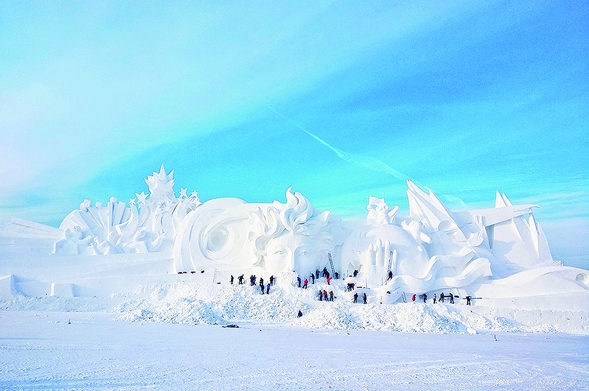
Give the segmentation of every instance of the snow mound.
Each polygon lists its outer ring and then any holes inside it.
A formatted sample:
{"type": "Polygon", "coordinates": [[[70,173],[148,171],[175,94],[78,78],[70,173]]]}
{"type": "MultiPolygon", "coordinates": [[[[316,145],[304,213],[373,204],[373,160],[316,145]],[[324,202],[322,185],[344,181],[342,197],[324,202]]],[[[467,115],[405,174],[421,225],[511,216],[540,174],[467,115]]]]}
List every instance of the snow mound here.
{"type": "Polygon", "coordinates": [[[368,304],[352,303],[353,292],[346,292],[342,281],[333,281],[331,285],[319,283],[304,289],[291,285],[290,280],[271,287],[269,294],[261,294],[259,286],[235,285],[188,281],[138,287],[133,293],[114,294],[109,297],[62,297],[56,296],[28,297],[14,293],[13,277],[5,276],[0,279],[3,295],[0,299],[0,310],[57,311],[80,312],[114,312],[122,321],[214,325],[223,325],[231,323],[281,323],[307,328],[341,330],[360,330],[449,334],[455,333],[466,334],[501,332],[558,332],[589,335],[589,311],[488,307],[480,305],[469,306],[459,303],[453,304],[413,303],[381,304],[376,300],[369,300],[368,304]],[[318,301],[318,290],[334,291],[334,301],[318,301]],[[299,310],[303,316],[298,317],[299,310]]]}
{"type": "Polygon", "coordinates": [[[333,302],[317,301],[315,295],[316,289],[303,289],[279,286],[272,287],[270,294],[260,294],[259,287],[222,285],[192,285],[184,282],[171,285],[141,288],[138,292],[114,307],[114,311],[121,314],[120,319],[128,321],[194,324],[223,324],[245,322],[265,322],[286,323],[301,327],[320,329],[434,333],[438,334],[504,332],[561,332],[575,334],[589,334],[589,313],[581,311],[525,310],[445,304],[419,303],[377,304],[353,304],[346,293],[333,286],[336,298],[333,302]],[[303,317],[297,318],[299,310],[303,313],[303,317]]]}

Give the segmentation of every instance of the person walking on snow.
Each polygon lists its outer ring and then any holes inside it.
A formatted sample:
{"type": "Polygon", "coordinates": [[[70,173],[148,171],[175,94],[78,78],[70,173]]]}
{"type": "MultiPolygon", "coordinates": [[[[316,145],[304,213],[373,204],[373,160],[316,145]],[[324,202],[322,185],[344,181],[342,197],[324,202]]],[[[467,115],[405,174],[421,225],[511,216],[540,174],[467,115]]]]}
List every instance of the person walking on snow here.
{"type": "Polygon", "coordinates": [[[365,292],[363,294],[363,300],[364,304],[367,304],[367,296],[365,292]]]}
{"type": "Polygon", "coordinates": [[[357,303],[358,295],[357,291],[356,293],[355,291],[353,298],[353,303],[357,303]]]}
{"type": "Polygon", "coordinates": [[[310,275],[312,283],[313,285],[315,282],[315,277],[313,273],[310,274],[310,275]]]}
{"type": "Polygon", "coordinates": [[[323,295],[324,301],[328,301],[328,294],[326,290],[323,290],[323,295]]]}
{"type": "Polygon", "coordinates": [[[270,294],[269,293],[271,285],[269,282],[266,287],[266,294],[270,294]]]}
{"type": "Polygon", "coordinates": [[[329,275],[326,280],[327,280],[328,285],[330,285],[330,282],[332,279],[329,275]]]}
{"type": "Polygon", "coordinates": [[[415,302],[416,298],[416,294],[413,294],[412,297],[412,302],[415,302]]]}
{"type": "Polygon", "coordinates": [[[233,285],[234,281],[234,277],[232,274],[230,280],[231,285],[233,285]]]}
{"type": "Polygon", "coordinates": [[[308,281],[309,280],[305,279],[303,284],[303,288],[306,289],[307,289],[308,285],[308,281]]]}
{"type": "Polygon", "coordinates": [[[298,287],[301,288],[301,279],[298,275],[297,277],[298,287]]]}
{"type": "Polygon", "coordinates": [[[330,291],[329,293],[329,297],[330,301],[332,301],[333,303],[334,295],[333,291],[330,291]]]}

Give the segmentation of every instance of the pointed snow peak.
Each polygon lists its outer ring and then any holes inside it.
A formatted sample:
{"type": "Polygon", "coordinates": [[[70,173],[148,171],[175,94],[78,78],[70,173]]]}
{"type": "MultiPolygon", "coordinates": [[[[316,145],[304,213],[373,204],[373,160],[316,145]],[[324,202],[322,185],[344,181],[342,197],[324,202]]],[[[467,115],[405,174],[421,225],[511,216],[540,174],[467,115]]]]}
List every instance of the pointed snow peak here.
{"type": "Polygon", "coordinates": [[[513,205],[507,197],[505,193],[504,194],[503,192],[502,197],[507,207],[508,206],[513,206],[513,205]]]}
{"type": "Polygon", "coordinates": [[[504,207],[506,206],[504,201],[499,191],[500,190],[496,190],[496,194],[495,207],[497,208],[504,207]]]}

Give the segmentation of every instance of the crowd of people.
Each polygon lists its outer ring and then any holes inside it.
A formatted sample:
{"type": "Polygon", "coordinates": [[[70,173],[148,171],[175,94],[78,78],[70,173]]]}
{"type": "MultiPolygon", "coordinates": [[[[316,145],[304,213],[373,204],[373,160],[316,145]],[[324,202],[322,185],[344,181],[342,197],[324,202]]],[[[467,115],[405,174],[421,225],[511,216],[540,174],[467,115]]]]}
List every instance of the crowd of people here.
{"type": "MultiPolygon", "coordinates": [[[[327,285],[331,285],[333,279],[330,272],[325,267],[321,272],[318,268],[314,273],[310,273],[309,277],[303,280],[300,276],[297,276],[297,286],[302,289],[308,289],[309,283],[314,286],[317,279],[324,278],[327,285]]],[[[263,277],[258,277],[254,275],[250,275],[250,286],[254,287],[259,285],[260,293],[263,294],[269,294],[271,287],[275,284],[276,279],[273,275],[269,277],[269,281],[266,285],[263,277]]],[[[334,294],[333,290],[328,290],[320,287],[317,294],[317,299],[320,301],[333,301],[337,298],[334,294]]],[[[237,277],[238,286],[245,284],[245,278],[243,274],[237,277]]],[[[355,290],[355,283],[347,283],[347,290],[349,292],[355,290]]],[[[355,291],[353,298],[353,303],[358,303],[358,293],[355,291]]],[[[362,299],[364,304],[367,304],[367,294],[363,292],[362,299]]],[[[236,280],[232,274],[229,279],[232,286],[236,280]]],[[[339,279],[339,273],[334,272],[335,279],[339,279]]],[[[354,275],[357,275],[358,271],[354,271],[354,275]]]]}
{"type": "MultiPolygon", "coordinates": [[[[308,289],[309,283],[314,286],[317,279],[324,278],[327,285],[331,285],[332,277],[326,267],[321,272],[318,268],[314,273],[310,273],[309,277],[304,279],[297,275],[297,286],[302,289],[308,289]]],[[[276,279],[273,275],[269,277],[269,282],[265,283],[263,277],[258,277],[252,274],[250,277],[250,286],[254,287],[259,285],[260,294],[269,294],[271,287],[275,284],[276,279]]],[[[447,299],[450,304],[454,304],[454,300],[460,297],[451,293],[446,294],[442,291],[440,295],[434,294],[432,300],[434,304],[439,303],[445,303],[447,299]]],[[[317,294],[318,301],[334,301],[336,297],[332,289],[319,288],[317,294]]],[[[413,294],[411,298],[413,303],[418,299],[427,304],[428,295],[424,293],[419,295],[413,294]]],[[[355,283],[346,283],[347,292],[351,292],[356,290],[355,283]]],[[[237,277],[238,285],[242,285],[246,282],[243,274],[237,277]]],[[[366,292],[363,292],[361,296],[362,302],[366,305],[368,300],[366,292]]],[[[359,295],[357,291],[353,294],[353,303],[358,303],[359,295]]],[[[466,295],[466,305],[472,305],[472,296],[466,295]]],[[[230,275],[230,283],[234,285],[234,276],[230,275]]],[[[336,279],[340,278],[337,272],[334,274],[336,279]]],[[[357,276],[358,272],[356,269],[353,276],[357,276]]],[[[392,278],[390,271],[388,278],[392,278]]]]}

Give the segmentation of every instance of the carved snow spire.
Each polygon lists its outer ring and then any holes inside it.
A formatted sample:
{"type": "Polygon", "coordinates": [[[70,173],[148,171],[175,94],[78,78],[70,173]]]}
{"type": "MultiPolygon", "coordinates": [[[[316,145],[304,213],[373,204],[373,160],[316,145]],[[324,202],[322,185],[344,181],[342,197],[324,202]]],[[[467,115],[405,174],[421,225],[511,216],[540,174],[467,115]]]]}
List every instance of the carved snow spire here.
{"type": "Polygon", "coordinates": [[[153,175],[147,177],[145,181],[149,188],[150,194],[150,199],[154,201],[174,200],[176,198],[173,189],[174,184],[175,180],[173,178],[173,170],[168,174],[166,174],[165,169],[162,163],[159,173],[154,172],[153,175]]]}

